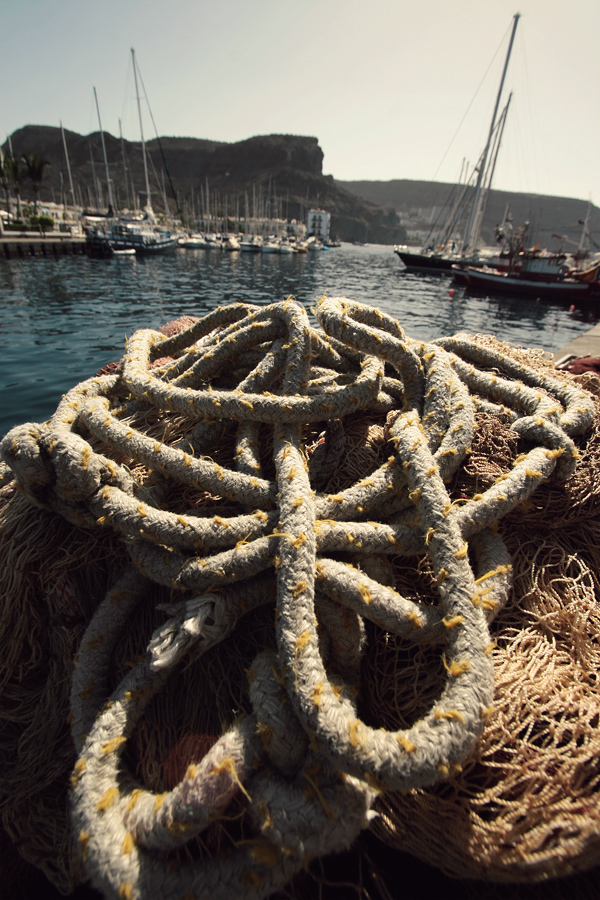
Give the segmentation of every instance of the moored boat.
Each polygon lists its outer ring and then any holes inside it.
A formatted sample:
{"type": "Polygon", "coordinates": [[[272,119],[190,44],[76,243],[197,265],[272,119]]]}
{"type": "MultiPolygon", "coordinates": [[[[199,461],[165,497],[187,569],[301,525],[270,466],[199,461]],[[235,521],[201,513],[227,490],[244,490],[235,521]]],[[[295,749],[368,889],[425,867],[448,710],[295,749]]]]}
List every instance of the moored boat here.
{"type": "Polygon", "coordinates": [[[130,221],[118,219],[104,225],[96,225],[86,229],[86,240],[91,256],[110,256],[117,252],[127,250],[143,255],[149,255],[163,252],[176,248],[179,239],[168,230],[155,230],[149,221],[130,221]]]}
{"type": "Polygon", "coordinates": [[[520,15],[515,14],[507,52],[485,147],[477,163],[464,182],[461,177],[444,207],[447,212],[443,224],[432,228],[425,241],[424,247],[418,250],[396,245],[394,250],[407,269],[440,274],[452,274],[454,265],[482,264],[487,256],[494,256],[494,249],[480,248],[480,233],[508,111],[512,93],[497,120],[497,115],[518,22],[520,15]]]}
{"type": "Polygon", "coordinates": [[[507,273],[483,267],[468,266],[463,271],[462,276],[469,288],[478,291],[567,302],[600,298],[600,262],[584,271],[574,271],[554,280],[544,280],[530,276],[526,271],[507,273]]]}
{"type": "Polygon", "coordinates": [[[262,249],[262,238],[256,234],[255,236],[243,238],[240,241],[240,250],[243,252],[248,252],[259,253],[262,249]]]}
{"type": "Polygon", "coordinates": [[[201,234],[197,233],[192,233],[187,239],[183,241],[182,245],[187,249],[207,249],[207,242],[205,237],[201,234]]]}
{"type": "Polygon", "coordinates": [[[487,253],[480,253],[467,257],[457,253],[445,253],[433,251],[418,252],[401,246],[396,246],[394,250],[408,270],[450,275],[454,273],[458,265],[479,265],[486,264],[501,265],[500,255],[491,251],[487,253]]]}
{"type": "Polygon", "coordinates": [[[280,242],[280,246],[279,251],[282,254],[294,254],[296,251],[294,244],[288,240],[285,239],[280,242]]]}
{"type": "Polygon", "coordinates": [[[223,242],[223,250],[231,252],[240,250],[240,242],[235,235],[228,235],[223,242]]]}
{"type": "MultiPolygon", "coordinates": [[[[583,223],[583,230],[576,253],[566,252],[561,248],[554,250],[541,249],[538,244],[532,247],[527,247],[526,242],[530,223],[513,230],[510,214],[505,219],[505,225],[497,229],[497,239],[503,242],[503,249],[499,261],[489,261],[485,265],[477,264],[468,266],[460,265],[453,266],[454,280],[459,283],[472,285],[475,279],[489,281],[488,276],[493,268],[508,277],[498,284],[521,286],[521,294],[526,290],[535,293],[535,285],[556,284],[570,285],[574,282],[594,282],[597,278],[597,268],[599,260],[590,256],[589,211],[583,223]]],[[[554,292],[557,296],[566,291],[563,287],[554,292]]]]}
{"type": "Polygon", "coordinates": [[[131,248],[118,248],[111,245],[112,253],[114,257],[119,258],[128,258],[135,257],[136,253],[135,249],[131,248]]]}
{"type": "Polygon", "coordinates": [[[143,223],[134,223],[123,221],[116,221],[109,232],[109,242],[114,250],[132,249],[138,254],[152,254],[169,250],[177,246],[178,238],[167,230],[156,230],[143,223]]]}
{"type": "Polygon", "coordinates": [[[280,253],[280,241],[273,236],[263,243],[262,248],[262,253],[280,253]]]}
{"type": "Polygon", "coordinates": [[[223,247],[223,243],[219,235],[215,233],[212,233],[205,235],[205,245],[206,249],[212,249],[221,250],[223,247]]]}

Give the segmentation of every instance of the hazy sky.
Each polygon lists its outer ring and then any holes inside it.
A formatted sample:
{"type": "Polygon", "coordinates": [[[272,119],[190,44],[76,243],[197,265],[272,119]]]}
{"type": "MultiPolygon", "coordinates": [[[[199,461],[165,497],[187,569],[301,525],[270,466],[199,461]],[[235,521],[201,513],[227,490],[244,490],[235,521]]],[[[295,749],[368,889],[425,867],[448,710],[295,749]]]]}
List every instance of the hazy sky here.
{"type": "MultiPolygon", "coordinates": [[[[104,129],[118,136],[120,118],[125,138],[140,139],[130,50],[133,46],[159,134],[236,141],[258,134],[285,133],[316,136],[324,153],[323,172],[341,180],[401,178],[456,181],[464,158],[474,163],[485,143],[514,13],[521,13],[504,92],[514,91],[494,183],[500,189],[591,199],[600,206],[600,0],[100,0],[0,0],[0,140],[26,124],[58,125],[83,134],[99,130],[92,90],[96,86],[104,129]]],[[[143,131],[148,139],[155,133],[146,111],[143,131]]]]}

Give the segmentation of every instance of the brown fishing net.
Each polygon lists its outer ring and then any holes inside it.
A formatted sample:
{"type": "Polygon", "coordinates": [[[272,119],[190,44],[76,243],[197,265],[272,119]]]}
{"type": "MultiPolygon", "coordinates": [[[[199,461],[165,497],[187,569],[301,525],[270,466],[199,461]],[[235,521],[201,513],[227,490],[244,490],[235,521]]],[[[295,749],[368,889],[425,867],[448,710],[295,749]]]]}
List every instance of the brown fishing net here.
{"type": "MultiPolygon", "coordinates": [[[[495,690],[494,707],[476,750],[461,769],[434,787],[380,795],[370,833],[360,835],[352,852],[332,860],[317,860],[277,897],[398,897],[397,870],[402,865],[407,883],[447,891],[448,877],[461,880],[462,897],[480,896],[478,882],[544,882],[544,886],[484,886],[487,897],[560,897],[565,875],[575,900],[591,900],[597,873],[590,872],[600,859],[600,609],[598,602],[600,559],[600,402],[597,398],[594,430],[577,441],[582,458],[566,484],[552,479],[500,523],[499,529],[513,559],[513,596],[492,625],[495,690]]],[[[36,509],[11,483],[0,490],[0,633],[4,650],[0,662],[0,796],[4,837],[1,879],[15,893],[24,867],[8,848],[8,841],[63,894],[70,894],[86,879],[71,833],[67,804],[69,781],[76,757],[67,722],[73,658],[88,622],[126,562],[126,550],[112,530],[81,530],[55,514],[36,509]]],[[[127,748],[127,763],[149,790],[168,791],[180,780],[191,762],[203,756],[239,714],[249,709],[247,671],[257,652],[276,645],[272,609],[262,606],[249,613],[230,639],[183,666],[149,705],[127,748]]],[[[392,730],[409,727],[430,708],[442,690],[445,674],[439,653],[425,644],[414,646],[367,621],[367,642],[361,670],[359,712],[366,723],[392,730]]],[[[305,427],[303,435],[312,482],[322,491],[341,491],[375,470],[390,454],[386,416],[355,414],[338,425],[305,427]]],[[[480,411],[469,456],[450,485],[450,497],[456,505],[489,487],[511,467],[523,448],[506,415],[480,411]]],[[[160,608],[173,600],[168,588],[153,586],[114,652],[109,681],[112,689],[145,653],[148,638],[164,619],[160,608]]],[[[428,558],[391,557],[364,563],[372,577],[395,586],[406,598],[438,603],[428,558]]],[[[179,856],[195,859],[234,846],[251,835],[242,804],[234,804],[179,856]]],[[[184,434],[185,424],[175,413],[140,413],[133,424],[146,434],[172,445],[184,434]]],[[[172,511],[209,510],[227,514],[227,501],[210,494],[177,487],[169,500],[172,511]]],[[[478,336],[479,343],[543,371],[552,369],[547,357],[478,336]]],[[[213,460],[234,468],[235,430],[224,426],[210,452],[213,460]]],[[[559,377],[579,383],[600,399],[600,379],[590,373],[576,378],[565,373],[559,377]]],[[[269,459],[269,431],[260,435],[264,460],[269,459]]],[[[129,462],[141,485],[148,474],[129,462]]],[[[265,461],[264,477],[274,476],[265,461]]]]}
{"type": "MultiPolygon", "coordinates": [[[[75,760],[68,722],[70,683],[74,655],[84,629],[123,561],[122,547],[110,532],[83,532],[53,514],[37,510],[10,485],[0,491],[0,632],[2,636],[2,657],[0,668],[0,788],[3,829],[24,858],[40,868],[54,884],[66,891],[83,878],[83,870],[73,851],[67,808],[68,774],[75,760]]],[[[2,855],[3,883],[9,884],[20,870],[15,852],[2,855]]]]}
{"type": "MultiPolygon", "coordinates": [[[[376,805],[382,816],[373,825],[374,834],[392,846],[409,852],[455,877],[511,881],[533,881],[567,875],[597,865],[600,859],[600,607],[598,600],[600,561],[600,405],[596,399],[596,425],[592,435],[582,442],[578,468],[564,485],[551,480],[499,525],[513,563],[513,597],[492,625],[495,688],[494,710],[475,752],[462,771],[434,788],[382,796],[376,805]]],[[[367,704],[376,709],[388,728],[416,717],[439,691],[443,673],[425,648],[406,650],[400,640],[372,629],[364,683],[371,695],[367,704]],[[411,677],[399,681],[394,675],[400,660],[409,666],[411,677]]],[[[518,439],[498,417],[480,413],[471,455],[453,484],[456,501],[486,488],[510,468],[520,450],[518,439]]],[[[426,573],[397,565],[397,588],[408,595],[434,595],[426,573]]],[[[600,379],[587,375],[578,380],[599,398],[600,379]]]]}

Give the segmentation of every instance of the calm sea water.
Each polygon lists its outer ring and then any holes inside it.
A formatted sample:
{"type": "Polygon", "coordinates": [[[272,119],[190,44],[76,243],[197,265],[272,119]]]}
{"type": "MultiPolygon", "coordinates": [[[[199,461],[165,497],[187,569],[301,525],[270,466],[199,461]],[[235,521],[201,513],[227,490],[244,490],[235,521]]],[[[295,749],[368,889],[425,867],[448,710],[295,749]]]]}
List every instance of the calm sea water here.
{"type": "Polygon", "coordinates": [[[291,295],[309,307],[322,295],[343,296],[376,306],[396,317],[409,337],[427,340],[461,331],[490,333],[505,341],[556,352],[595,322],[587,311],[537,301],[489,298],[470,295],[465,288],[455,287],[452,298],[450,278],[407,274],[391,247],[344,245],[336,249],[303,255],[260,255],[181,249],[162,257],[97,260],[79,257],[0,260],[0,332],[3,338],[0,359],[0,436],[14,425],[29,421],[44,421],[53,413],[61,394],[108,363],[121,357],[125,338],[141,327],[156,327],[183,314],[201,316],[218,305],[238,301],[266,304],[291,295]]]}

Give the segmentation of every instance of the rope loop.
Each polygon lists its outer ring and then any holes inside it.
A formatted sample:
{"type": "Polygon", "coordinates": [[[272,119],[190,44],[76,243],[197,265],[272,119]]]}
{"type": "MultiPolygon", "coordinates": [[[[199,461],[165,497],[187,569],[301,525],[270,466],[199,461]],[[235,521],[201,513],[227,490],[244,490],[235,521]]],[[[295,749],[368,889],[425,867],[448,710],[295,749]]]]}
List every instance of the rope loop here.
{"type": "Polygon", "coordinates": [[[88,528],[112,528],[122,539],[132,564],[99,605],[80,646],[71,685],[72,732],[79,757],[72,776],[71,806],[76,838],[90,878],[108,896],[169,899],[190,894],[228,899],[268,897],[314,856],[347,847],[371,818],[370,808],[377,793],[433,785],[469,756],[483,730],[494,689],[488,625],[510,596],[511,562],[497,526],[551,476],[567,477],[578,459],[574,438],[591,426],[593,407],[587,392],[462,335],[429,343],[411,340],[392,316],[344,298],[323,298],[316,304],[316,328],[301,305],[292,299],[262,307],[239,303],[215,310],[171,338],[149,329],[133,334],[115,374],[87,380],[66,394],[48,424],[17,426],[1,441],[2,480],[11,474],[32,503],[88,528]],[[127,764],[126,747],[149,704],[180,671],[244,626],[244,615],[260,607],[272,611],[271,643],[261,648],[248,671],[247,709],[237,711],[205,756],[193,760],[178,785],[160,795],[137,782],[127,764]],[[361,707],[361,661],[372,626],[400,636],[407,642],[430,642],[444,667],[446,681],[433,709],[401,731],[378,729],[376,711],[361,707]],[[452,501],[451,482],[469,452],[480,409],[504,415],[525,449],[512,468],[479,494],[452,501]],[[112,692],[108,687],[112,653],[153,583],[170,590],[170,602],[159,607],[164,622],[146,639],[146,651],[112,692]],[[173,868],[164,854],[195,839],[236,800],[256,835],[230,852],[173,868]],[[406,599],[396,589],[394,563],[403,556],[427,560],[436,598],[406,599]],[[376,421],[380,436],[370,467],[354,479],[348,463],[353,433],[376,421]]]}

